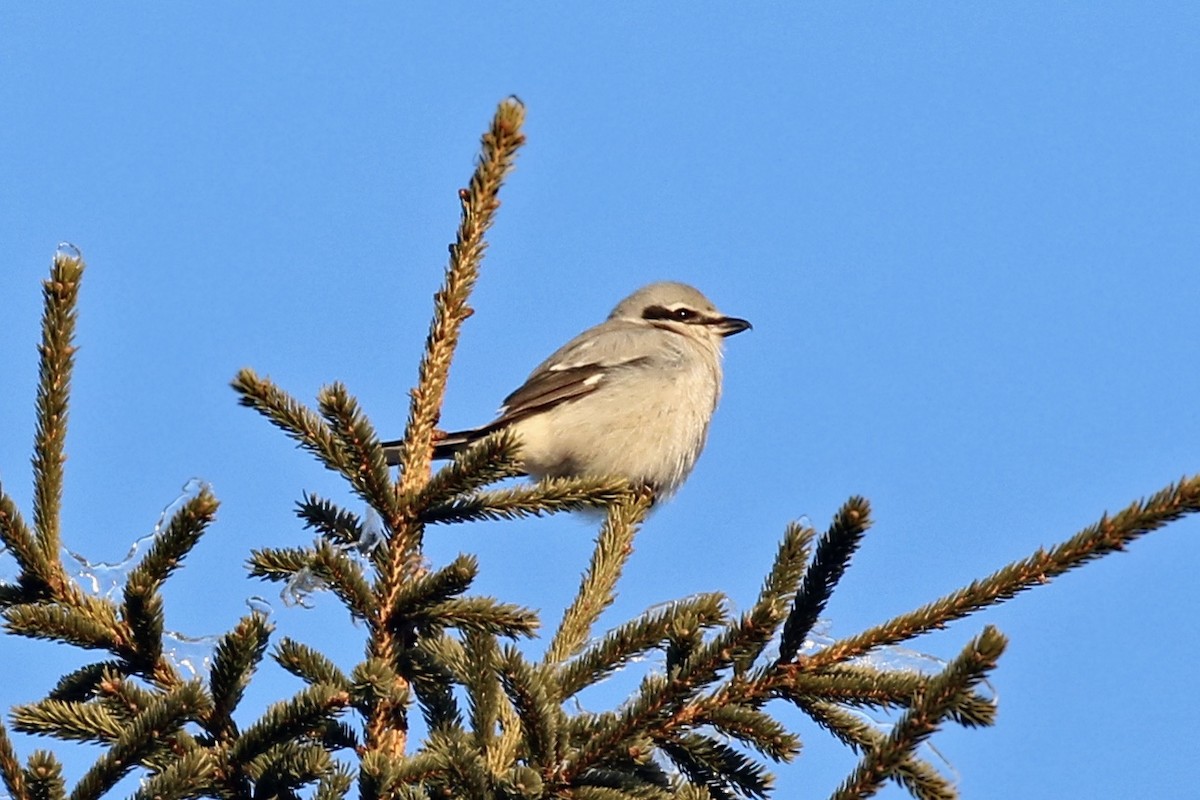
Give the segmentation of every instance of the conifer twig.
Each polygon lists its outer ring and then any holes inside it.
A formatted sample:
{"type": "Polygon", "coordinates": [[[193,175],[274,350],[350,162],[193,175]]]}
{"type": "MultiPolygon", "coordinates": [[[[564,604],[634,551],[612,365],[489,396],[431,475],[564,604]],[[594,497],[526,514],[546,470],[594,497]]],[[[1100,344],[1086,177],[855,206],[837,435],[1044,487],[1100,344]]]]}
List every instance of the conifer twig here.
{"type": "Polygon", "coordinates": [[[667,738],[661,741],[662,749],[694,783],[719,791],[718,797],[731,797],[736,796],[766,798],[774,779],[762,765],[752,760],[732,747],[711,737],[693,733],[688,733],[667,738]]]}
{"type": "Polygon", "coordinates": [[[71,793],[70,800],[93,800],[109,790],[119,779],[157,748],[162,747],[165,739],[190,719],[195,719],[206,710],[207,697],[195,682],[181,685],[166,693],[158,696],[130,722],[109,748],[84,775],[71,793]]]}
{"type": "Polygon", "coordinates": [[[1096,523],[1085,528],[1072,538],[1048,550],[1040,549],[1028,558],[1011,564],[988,576],[922,607],[858,634],[839,641],[810,656],[798,660],[808,669],[816,669],[854,658],[872,649],[904,641],[968,615],[982,608],[1002,602],[1029,588],[1047,583],[1051,579],[1100,557],[1124,549],[1125,545],[1139,537],[1185,515],[1200,511],[1200,475],[1168,486],[1144,501],[1136,501],[1112,517],[1106,514],[1096,523]]]}
{"type": "Polygon", "coordinates": [[[33,800],[67,800],[61,762],[52,754],[40,749],[30,755],[25,775],[27,786],[27,796],[33,800]]]}
{"type": "Polygon", "coordinates": [[[786,529],[774,562],[754,605],[738,622],[730,625],[730,632],[740,641],[737,655],[734,660],[735,672],[744,673],[760,655],[782,622],[791,615],[784,609],[792,599],[803,574],[811,541],[815,533],[812,529],[792,523],[786,529]]]}
{"type": "MultiPolygon", "coordinates": [[[[45,304],[36,408],[36,431],[33,460],[34,485],[33,500],[34,529],[44,562],[58,567],[46,569],[57,581],[65,581],[59,558],[61,544],[60,513],[63,485],[63,470],[70,381],[76,348],[73,343],[76,319],[75,307],[85,263],[79,258],[60,253],[55,255],[50,278],[42,285],[45,304]]],[[[62,586],[50,587],[61,592],[62,586]]]]}
{"type": "Polygon", "coordinates": [[[948,713],[955,699],[981,681],[987,672],[994,668],[1006,645],[1005,639],[993,626],[988,626],[943,671],[930,680],[923,693],[895,725],[889,735],[870,750],[834,795],[832,800],[850,800],[869,796],[911,756],[912,752],[936,730],[948,713]]]}
{"type": "Polygon", "coordinates": [[[497,754],[495,745],[497,721],[500,717],[502,695],[497,673],[499,654],[496,637],[476,631],[466,631],[463,638],[466,672],[464,683],[467,691],[472,734],[476,749],[482,753],[492,773],[498,772],[502,765],[495,761],[497,754]]]}
{"type": "Polygon", "coordinates": [[[305,492],[301,501],[297,502],[296,513],[304,522],[305,527],[317,530],[323,537],[338,545],[357,545],[361,543],[364,536],[362,523],[358,515],[339,507],[335,504],[310,492],[305,492]]]}
{"type": "MultiPolygon", "coordinates": [[[[801,701],[799,705],[814,721],[856,752],[865,753],[881,745],[886,735],[863,720],[857,715],[831,702],[816,701],[810,702],[801,701]]],[[[951,783],[926,761],[911,755],[894,768],[893,777],[919,800],[958,800],[959,794],[951,783]]]]}
{"type": "Polygon", "coordinates": [[[15,731],[40,735],[50,735],[66,740],[100,743],[114,740],[120,735],[124,719],[113,710],[96,703],[44,699],[38,702],[14,706],[11,713],[15,731]]]}
{"type": "Polygon", "coordinates": [[[236,729],[233,720],[233,713],[241,701],[244,691],[266,650],[270,633],[274,627],[262,613],[252,612],[238,622],[235,628],[220,638],[214,650],[214,657],[209,679],[209,690],[213,703],[213,708],[205,727],[212,733],[219,736],[232,736],[236,729]]]}
{"type": "Polygon", "coordinates": [[[363,413],[356,400],[349,393],[343,383],[335,382],[318,393],[318,407],[340,445],[340,449],[352,469],[345,474],[358,495],[367,503],[378,510],[383,517],[390,520],[396,516],[395,497],[384,453],[374,428],[363,413]]]}
{"type": "Polygon", "coordinates": [[[560,697],[564,700],[608,675],[637,656],[659,645],[673,635],[689,635],[717,625],[725,621],[724,596],[718,593],[704,593],[648,610],[640,616],[612,629],[598,641],[561,666],[557,674],[560,697]]]}
{"type": "MultiPolygon", "coordinates": [[[[498,194],[505,177],[513,168],[517,151],[523,143],[524,106],[513,97],[499,105],[488,131],[483,135],[481,155],[467,188],[460,192],[461,216],[456,240],[450,247],[450,257],[442,286],[435,295],[434,312],[411,401],[401,448],[400,477],[395,489],[397,499],[403,499],[404,509],[385,521],[391,533],[386,559],[376,583],[378,595],[377,607],[385,611],[395,607],[395,596],[418,569],[424,523],[417,517],[422,509],[414,504],[429,480],[435,426],[442,406],[451,359],[457,346],[462,323],[472,312],[466,301],[475,284],[486,245],[483,238],[499,206],[498,194]]],[[[367,750],[381,750],[397,758],[404,754],[407,735],[405,709],[386,699],[374,709],[367,722],[367,750]]],[[[400,662],[404,648],[402,632],[380,625],[373,630],[370,653],[394,665],[400,662]]]]}
{"type": "Polygon", "coordinates": [[[499,105],[489,130],[482,138],[482,153],[468,187],[460,192],[462,211],[456,241],[450,247],[450,259],[443,284],[435,296],[434,316],[419,369],[418,383],[411,393],[410,409],[404,435],[400,490],[402,494],[412,492],[427,481],[432,451],[433,431],[442,406],[450,362],[456,348],[462,323],[472,312],[466,301],[477,280],[486,244],[483,236],[492,224],[499,205],[498,194],[504,180],[513,167],[517,151],[526,140],[521,130],[525,113],[523,104],[513,96],[499,105]]]}
{"type": "Polygon", "coordinates": [[[628,494],[609,506],[588,567],[583,576],[575,599],[565,611],[561,622],[544,657],[544,664],[558,664],[577,654],[585,644],[593,624],[615,599],[615,587],[626,562],[633,551],[633,540],[640,524],[651,507],[652,494],[641,492],[628,494]]]}
{"type": "Polygon", "coordinates": [[[218,773],[218,765],[211,751],[204,749],[195,749],[173,760],[165,769],[147,778],[133,796],[135,800],[162,800],[169,797],[173,800],[201,796],[210,792],[218,773]]]}
{"type": "Polygon", "coordinates": [[[29,800],[26,790],[24,775],[14,747],[8,733],[7,727],[0,721],[0,776],[8,793],[13,800],[29,800]]]}
{"type": "Polygon", "coordinates": [[[328,424],[315,413],[293,398],[268,378],[260,376],[250,368],[242,368],[231,383],[233,389],[240,395],[239,403],[257,411],[292,438],[303,448],[316,455],[327,468],[349,477],[353,477],[353,467],[342,447],[328,424]]]}
{"type": "Polygon", "coordinates": [[[792,610],[784,624],[778,659],[779,663],[785,663],[793,659],[825,607],[837,583],[842,577],[851,557],[858,547],[870,523],[870,507],[865,498],[855,496],[849,499],[838,511],[830,527],[821,538],[795,597],[792,610]]]}
{"type": "MultiPolygon", "coordinates": [[[[839,665],[828,670],[815,673],[784,667],[785,677],[772,680],[778,694],[798,704],[817,701],[836,702],[846,706],[879,708],[904,707],[911,705],[912,699],[926,693],[931,676],[905,671],[883,671],[853,665],[839,665]]],[[[995,701],[968,691],[950,703],[949,715],[955,722],[970,727],[994,725],[996,710],[995,701]]]]}
{"type": "Polygon", "coordinates": [[[323,684],[315,684],[304,689],[291,699],[273,704],[258,721],[249,726],[234,742],[229,753],[231,763],[246,764],[275,745],[311,735],[349,703],[349,695],[343,688],[323,684]]]}
{"type": "Polygon", "coordinates": [[[47,562],[35,536],[25,523],[16,504],[0,486],[0,540],[14,557],[20,570],[17,585],[4,584],[5,594],[0,607],[17,602],[29,602],[45,594],[54,578],[53,562],[47,562]]]}
{"type": "Polygon", "coordinates": [[[272,656],[281,667],[310,684],[323,683],[346,689],[350,689],[350,680],[334,662],[313,648],[284,636],[276,646],[272,656]]]}
{"type": "Polygon", "coordinates": [[[531,764],[537,767],[546,767],[554,763],[560,756],[561,739],[559,735],[565,716],[558,701],[552,673],[546,668],[528,663],[515,648],[509,646],[504,648],[498,660],[500,679],[520,719],[528,749],[531,764]]]}
{"type": "Polygon", "coordinates": [[[483,492],[453,498],[447,502],[424,511],[421,516],[423,521],[431,523],[448,523],[475,520],[500,520],[606,507],[624,498],[631,490],[630,484],[623,478],[585,478],[546,478],[536,484],[483,492]]]}
{"type": "Polygon", "coordinates": [[[433,475],[422,491],[417,503],[418,508],[427,508],[448,502],[451,498],[477,490],[490,483],[524,474],[518,460],[519,445],[514,435],[510,429],[501,429],[476,442],[455,457],[451,463],[433,475]]]}

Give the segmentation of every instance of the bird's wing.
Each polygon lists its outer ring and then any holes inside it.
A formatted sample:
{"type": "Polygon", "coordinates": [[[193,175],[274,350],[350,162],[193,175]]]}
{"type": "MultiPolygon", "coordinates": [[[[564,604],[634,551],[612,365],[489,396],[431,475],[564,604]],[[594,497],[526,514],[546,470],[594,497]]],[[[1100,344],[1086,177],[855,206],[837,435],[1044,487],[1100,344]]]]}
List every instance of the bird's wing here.
{"type": "Polygon", "coordinates": [[[523,384],[505,399],[498,418],[486,427],[494,429],[558,404],[579,399],[599,389],[613,372],[645,363],[653,357],[653,331],[644,327],[616,321],[610,321],[584,332],[555,352],[533,371],[523,384]]]}

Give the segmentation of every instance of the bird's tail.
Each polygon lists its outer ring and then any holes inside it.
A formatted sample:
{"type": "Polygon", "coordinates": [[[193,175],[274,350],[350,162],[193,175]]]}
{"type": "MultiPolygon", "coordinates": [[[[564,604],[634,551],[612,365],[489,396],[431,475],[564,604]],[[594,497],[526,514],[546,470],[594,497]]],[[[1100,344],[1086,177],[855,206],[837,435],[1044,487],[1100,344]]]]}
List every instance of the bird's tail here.
{"type": "MultiPolygon", "coordinates": [[[[488,431],[484,429],[472,429],[462,431],[447,433],[438,432],[441,436],[435,440],[433,456],[434,460],[443,460],[452,458],[459,452],[475,441],[483,437],[488,431]]],[[[403,456],[403,439],[381,442],[385,452],[388,466],[399,466],[403,456]]]]}

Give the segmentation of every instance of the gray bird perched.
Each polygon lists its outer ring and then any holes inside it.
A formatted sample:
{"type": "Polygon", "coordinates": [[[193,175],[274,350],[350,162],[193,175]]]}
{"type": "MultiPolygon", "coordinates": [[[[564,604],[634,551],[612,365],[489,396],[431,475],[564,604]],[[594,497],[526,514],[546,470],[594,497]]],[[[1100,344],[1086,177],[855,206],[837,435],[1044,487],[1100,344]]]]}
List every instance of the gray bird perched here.
{"type": "MultiPolygon", "coordinates": [[[[620,476],[653,490],[657,499],[668,497],[687,479],[705,443],[708,427],[721,393],[723,339],[752,327],[747,320],[722,315],[700,291],[683,283],[661,282],[642,287],[619,303],[606,321],[579,334],[538,366],[520,387],[506,398],[495,420],[481,427],[447,434],[435,443],[434,458],[449,458],[473,442],[499,429],[509,428],[521,443],[520,456],[524,470],[534,477],[620,476]]],[[[399,463],[398,441],[384,443],[391,464],[399,463]]]]}

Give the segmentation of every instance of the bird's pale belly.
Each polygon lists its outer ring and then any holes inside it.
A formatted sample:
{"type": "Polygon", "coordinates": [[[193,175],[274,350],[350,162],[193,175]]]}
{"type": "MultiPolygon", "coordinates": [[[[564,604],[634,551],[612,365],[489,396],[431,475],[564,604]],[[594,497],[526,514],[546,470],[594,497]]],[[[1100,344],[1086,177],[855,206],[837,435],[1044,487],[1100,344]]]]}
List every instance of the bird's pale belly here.
{"type": "Polygon", "coordinates": [[[708,417],[717,399],[717,379],[683,380],[678,374],[649,391],[631,392],[599,392],[559,406],[552,411],[518,423],[513,427],[522,443],[522,458],[526,470],[535,477],[588,476],[621,476],[638,485],[650,485],[660,496],[672,494],[691,471],[705,443],[708,417]]]}

